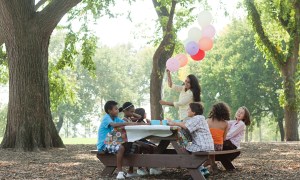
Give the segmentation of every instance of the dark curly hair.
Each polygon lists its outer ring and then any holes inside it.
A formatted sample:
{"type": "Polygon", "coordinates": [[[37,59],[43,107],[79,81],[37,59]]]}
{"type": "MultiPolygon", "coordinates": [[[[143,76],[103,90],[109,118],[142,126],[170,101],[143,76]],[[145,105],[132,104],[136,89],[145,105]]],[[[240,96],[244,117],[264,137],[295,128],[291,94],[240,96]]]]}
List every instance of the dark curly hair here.
{"type": "Polygon", "coordinates": [[[214,104],[209,114],[208,118],[211,118],[212,120],[216,120],[215,119],[219,121],[228,120],[230,120],[230,109],[228,105],[224,102],[221,102],[214,104]]]}

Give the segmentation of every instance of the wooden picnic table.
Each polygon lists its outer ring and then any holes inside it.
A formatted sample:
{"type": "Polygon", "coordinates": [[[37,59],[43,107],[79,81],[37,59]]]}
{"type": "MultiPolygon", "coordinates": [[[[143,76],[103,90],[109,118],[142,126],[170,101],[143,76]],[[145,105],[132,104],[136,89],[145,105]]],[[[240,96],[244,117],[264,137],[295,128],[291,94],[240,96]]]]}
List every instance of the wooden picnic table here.
{"type": "MultiPolygon", "coordinates": [[[[205,179],[203,175],[198,171],[198,167],[204,163],[208,159],[209,155],[224,154],[233,153],[238,151],[236,150],[225,151],[209,152],[200,152],[190,153],[183,149],[178,143],[178,127],[174,126],[170,126],[171,135],[166,137],[161,137],[153,135],[147,136],[147,139],[159,141],[157,154],[125,154],[123,161],[123,166],[143,167],[168,168],[186,168],[189,172],[193,179],[205,179]],[[171,143],[174,149],[168,149],[168,147],[171,143]]],[[[102,170],[102,175],[111,175],[116,168],[116,155],[111,154],[99,153],[96,149],[90,152],[96,154],[98,159],[103,163],[105,167],[103,171],[102,170]]],[[[152,127],[149,125],[148,129],[152,127]]]]}

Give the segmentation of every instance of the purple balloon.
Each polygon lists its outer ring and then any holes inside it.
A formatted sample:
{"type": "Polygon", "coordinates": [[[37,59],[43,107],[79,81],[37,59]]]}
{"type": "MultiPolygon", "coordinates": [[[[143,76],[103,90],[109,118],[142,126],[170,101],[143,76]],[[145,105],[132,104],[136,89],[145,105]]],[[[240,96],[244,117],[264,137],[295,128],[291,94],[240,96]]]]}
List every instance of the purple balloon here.
{"type": "Polygon", "coordinates": [[[196,42],[192,41],[191,41],[187,43],[185,47],[186,52],[192,56],[193,55],[197,54],[197,53],[199,50],[199,46],[196,42]]]}

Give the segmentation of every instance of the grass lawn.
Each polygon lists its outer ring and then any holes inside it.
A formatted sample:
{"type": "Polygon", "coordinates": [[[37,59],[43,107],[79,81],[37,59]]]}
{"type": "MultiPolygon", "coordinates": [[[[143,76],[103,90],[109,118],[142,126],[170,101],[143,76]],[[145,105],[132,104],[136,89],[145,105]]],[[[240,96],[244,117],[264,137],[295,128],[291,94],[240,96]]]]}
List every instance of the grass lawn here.
{"type": "MultiPolygon", "coordinates": [[[[66,144],[92,144],[96,145],[97,141],[97,139],[95,138],[62,138],[62,139],[65,145],[66,144]]],[[[0,144],[1,142],[3,137],[0,137],[0,144]]]]}

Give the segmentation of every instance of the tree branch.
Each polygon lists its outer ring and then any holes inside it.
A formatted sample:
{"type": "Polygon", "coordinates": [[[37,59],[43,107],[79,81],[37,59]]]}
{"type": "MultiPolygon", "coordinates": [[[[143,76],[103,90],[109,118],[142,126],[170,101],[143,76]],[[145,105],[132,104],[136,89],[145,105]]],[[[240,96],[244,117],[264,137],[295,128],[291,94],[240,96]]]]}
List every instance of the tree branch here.
{"type": "Polygon", "coordinates": [[[160,20],[160,24],[162,27],[164,33],[166,31],[166,27],[167,27],[164,23],[164,17],[168,17],[170,16],[166,6],[161,4],[161,2],[159,2],[156,0],[152,0],[153,2],[154,7],[156,12],[158,16],[159,22],[160,20]]]}
{"type": "Polygon", "coordinates": [[[5,41],[4,33],[0,33],[0,47],[5,41]]]}
{"type": "Polygon", "coordinates": [[[284,6],[280,0],[280,6],[279,13],[278,17],[279,21],[284,28],[287,32],[288,34],[292,33],[290,32],[291,30],[292,29],[288,27],[290,26],[288,26],[290,22],[289,20],[290,18],[290,14],[288,13],[285,21],[284,17],[283,19],[284,14],[283,16],[284,10],[284,6]]]}
{"type": "Polygon", "coordinates": [[[248,15],[250,18],[252,22],[252,25],[259,37],[263,44],[267,49],[268,52],[272,57],[275,62],[279,64],[277,65],[283,66],[284,64],[284,57],[282,53],[278,52],[275,46],[270,40],[266,34],[262,26],[261,18],[259,13],[254,4],[254,1],[252,0],[245,0],[246,7],[249,13],[248,15]]]}
{"type": "MultiPolygon", "coordinates": [[[[166,25],[162,24],[160,25],[164,28],[163,35],[164,33],[163,38],[159,46],[155,52],[153,57],[155,60],[155,58],[159,59],[161,58],[164,59],[157,62],[160,64],[159,66],[162,72],[165,70],[165,64],[167,60],[167,59],[171,57],[173,53],[175,44],[175,39],[177,39],[173,37],[175,36],[173,29],[173,20],[175,12],[176,4],[177,4],[176,0],[172,0],[172,4],[171,7],[170,12],[171,13],[167,12],[168,16],[168,21],[166,25]],[[161,57],[164,56],[166,57],[161,57]]],[[[166,9],[166,6],[160,6],[161,8],[166,9]]]]}
{"type": "Polygon", "coordinates": [[[40,0],[35,6],[35,11],[37,11],[37,9],[38,9],[49,0],[40,0]]]}
{"type": "Polygon", "coordinates": [[[53,30],[57,25],[63,16],[72,8],[82,1],[83,0],[52,0],[40,13],[39,21],[42,29],[43,29],[47,32],[52,32],[53,30]]]}

